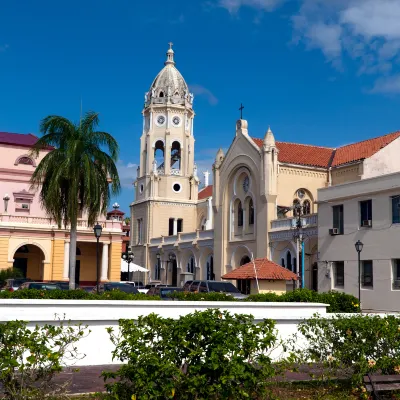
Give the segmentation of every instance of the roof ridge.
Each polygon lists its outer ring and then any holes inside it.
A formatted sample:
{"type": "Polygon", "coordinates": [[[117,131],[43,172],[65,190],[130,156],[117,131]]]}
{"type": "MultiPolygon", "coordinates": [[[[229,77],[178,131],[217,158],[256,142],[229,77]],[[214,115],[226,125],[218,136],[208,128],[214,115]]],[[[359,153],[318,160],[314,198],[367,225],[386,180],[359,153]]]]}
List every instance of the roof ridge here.
{"type": "MultiPolygon", "coordinates": [[[[310,144],[298,143],[292,142],[280,141],[276,141],[276,143],[290,144],[295,145],[306,146],[311,147],[324,148],[322,149],[336,150],[334,149],[336,148],[323,146],[310,144]]],[[[250,137],[254,140],[258,140],[262,141],[264,140],[260,138],[250,137]]]]}
{"type": "Polygon", "coordinates": [[[338,147],[338,149],[344,148],[350,146],[363,143],[374,140],[383,138],[389,136],[397,134],[400,135],[400,130],[399,130],[386,134],[363,140],[351,143],[338,147]]]}

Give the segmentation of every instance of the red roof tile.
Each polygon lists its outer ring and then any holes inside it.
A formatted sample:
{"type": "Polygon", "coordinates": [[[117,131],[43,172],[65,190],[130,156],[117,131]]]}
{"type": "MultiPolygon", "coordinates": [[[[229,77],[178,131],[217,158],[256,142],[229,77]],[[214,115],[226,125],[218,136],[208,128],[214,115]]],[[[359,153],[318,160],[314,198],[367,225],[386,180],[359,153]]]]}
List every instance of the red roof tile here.
{"type": "Polygon", "coordinates": [[[107,211],[107,215],[125,215],[125,213],[119,210],[112,210],[108,212],[107,211]]]}
{"type": "MultiPolygon", "coordinates": [[[[271,261],[266,258],[260,258],[254,260],[255,267],[257,272],[257,278],[260,280],[297,280],[297,275],[285,268],[271,261]]],[[[230,279],[234,280],[247,279],[255,279],[255,274],[253,262],[250,262],[222,276],[222,279],[230,279]]]]}
{"type": "Polygon", "coordinates": [[[27,147],[31,147],[32,146],[36,143],[38,139],[39,138],[32,134],[21,134],[4,132],[0,132],[0,143],[3,144],[9,144],[27,147]]]}
{"type": "Polygon", "coordinates": [[[393,133],[349,145],[343,146],[337,149],[333,161],[332,166],[336,166],[365,159],[370,157],[376,153],[381,149],[389,144],[396,139],[400,137],[400,131],[398,131],[393,133]]]}
{"type": "MultiPolygon", "coordinates": [[[[317,146],[276,141],[276,145],[279,151],[278,160],[283,163],[287,163],[325,168],[327,168],[331,159],[334,149],[330,148],[317,146]]],[[[263,139],[253,138],[253,140],[261,149],[263,145],[263,139]]]]}
{"type": "Polygon", "coordinates": [[[208,185],[208,186],[202,189],[198,194],[198,200],[206,199],[207,198],[212,196],[213,189],[213,185],[208,185]]]}

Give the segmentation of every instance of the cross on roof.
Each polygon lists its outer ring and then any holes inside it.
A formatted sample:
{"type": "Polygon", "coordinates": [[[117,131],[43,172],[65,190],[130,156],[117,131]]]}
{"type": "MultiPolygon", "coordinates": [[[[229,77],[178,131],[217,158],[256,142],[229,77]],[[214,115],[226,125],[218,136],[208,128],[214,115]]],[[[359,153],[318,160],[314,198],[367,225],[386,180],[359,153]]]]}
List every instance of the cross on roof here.
{"type": "Polygon", "coordinates": [[[174,43],[170,42],[167,44],[171,47],[169,48],[172,49],[173,44],[174,43]]]}
{"type": "Polygon", "coordinates": [[[242,114],[244,107],[241,102],[241,105],[239,109],[240,111],[240,119],[244,119],[242,117],[244,116],[242,114]]]}

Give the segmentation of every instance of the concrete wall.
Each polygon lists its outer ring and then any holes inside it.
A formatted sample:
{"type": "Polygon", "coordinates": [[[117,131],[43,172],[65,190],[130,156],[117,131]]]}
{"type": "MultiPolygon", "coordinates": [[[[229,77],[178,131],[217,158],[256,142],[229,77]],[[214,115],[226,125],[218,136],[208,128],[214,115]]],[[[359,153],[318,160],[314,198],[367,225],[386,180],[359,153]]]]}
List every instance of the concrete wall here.
{"type": "Polygon", "coordinates": [[[256,281],[252,281],[251,286],[251,294],[266,293],[270,293],[272,292],[278,295],[280,295],[286,293],[286,281],[282,280],[281,281],[277,281],[259,280],[259,291],[258,293],[256,281]]]}
{"type": "MultiPolygon", "coordinates": [[[[196,310],[203,311],[209,308],[218,308],[232,313],[253,315],[256,321],[260,321],[266,318],[274,319],[279,336],[283,339],[291,337],[297,330],[297,324],[302,320],[318,313],[323,317],[326,313],[326,305],[307,303],[248,303],[226,302],[186,302],[164,301],[88,301],[66,300],[5,300],[0,300],[0,322],[19,320],[29,321],[29,326],[42,325],[47,323],[58,324],[57,319],[65,316],[65,320],[86,325],[92,331],[88,336],[77,343],[78,352],[87,356],[73,365],[92,365],[121,364],[119,360],[112,360],[112,352],[114,348],[109,338],[106,328],[111,327],[118,329],[118,319],[134,319],[152,313],[160,314],[165,318],[169,317],[176,319],[180,316],[192,313],[196,310]]],[[[272,355],[275,359],[282,355],[282,349],[276,349],[272,355]]]]}
{"type": "Polygon", "coordinates": [[[367,310],[400,311],[400,290],[392,290],[392,259],[400,259],[400,226],[392,223],[392,213],[391,196],[400,195],[400,173],[397,173],[323,189],[319,190],[318,237],[318,245],[319,259],[318,272],[319,290],[326,291],[333,288],[334,261],[344,261],[345,281],[343,290],[358,297],[358,268],[357,253],[354,245],[359,239],[364,245],[360,260],[373,260],[373,288],[361,289],[361,296],[362,307],[367,310]],[[332,206],[343,204],[344,212],[344,235],[330,236],[328,231],[333,225],[332,206]],[[372,199],[372,228],[367,228],[360,227],[360,220],[359,201],[372,199]]]}

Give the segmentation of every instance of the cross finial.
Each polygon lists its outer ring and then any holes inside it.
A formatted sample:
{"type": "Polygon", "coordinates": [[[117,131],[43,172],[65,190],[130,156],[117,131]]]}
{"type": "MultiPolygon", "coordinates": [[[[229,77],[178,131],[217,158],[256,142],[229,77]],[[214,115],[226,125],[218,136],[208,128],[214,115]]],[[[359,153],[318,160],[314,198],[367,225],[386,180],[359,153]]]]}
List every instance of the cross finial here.
{"type": "Polygon", "coordinates": [[[243,115],[242,115],[244,107],[242,103],[241,104],[241,105],[239,109],[240,111],[240,119],[243,119],[243,115]]]}
{"type": "Polygon", "coordinates": [[[167,44],[171,47],[169,48],[172,49],[173,44],[174,43],[170,42],[167,44]]]}

